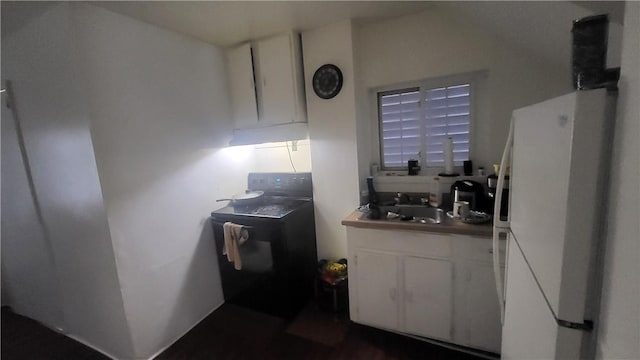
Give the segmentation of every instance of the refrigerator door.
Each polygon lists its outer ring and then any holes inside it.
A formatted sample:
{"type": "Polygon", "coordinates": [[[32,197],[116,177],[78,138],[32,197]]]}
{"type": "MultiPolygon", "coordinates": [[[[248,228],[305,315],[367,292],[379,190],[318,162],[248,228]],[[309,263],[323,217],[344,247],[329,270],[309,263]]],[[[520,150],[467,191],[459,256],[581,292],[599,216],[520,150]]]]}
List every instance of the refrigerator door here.
{"type": "Polygon", "coordinates": [[[506,288],[508,295],[506,303],[505,320],[503,325],[501,359],[576,359],[580,358],[582,331],[558,326],[527,264],[519,246],[512,236],[509,240],[509,248],[507,269],[506,288]]]}
{"type": "MultiPolygon", "coordinates": [[[[591,254],[600,227],[597,220],[599,172],[604,168],[602,156],[607,125],[606,110],[606,90],[599,89],[573,93],[514,111],[514,125],[511,179],[510,225],[532,273],[551,311],[557,319],[580,324],[584,321],[591,254]]],[[[513,304],[511,291],[507,291],[506,302],[513,304]]]]}

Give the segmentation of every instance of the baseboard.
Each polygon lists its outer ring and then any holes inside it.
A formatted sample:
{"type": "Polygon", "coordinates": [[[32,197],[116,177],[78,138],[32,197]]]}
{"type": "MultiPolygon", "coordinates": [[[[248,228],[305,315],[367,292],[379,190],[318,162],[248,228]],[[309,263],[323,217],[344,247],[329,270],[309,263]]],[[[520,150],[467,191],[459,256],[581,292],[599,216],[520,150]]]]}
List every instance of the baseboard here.
{"type": "Polygon", "coordinates": [[[354,323],[369,327],[374,328],[404,336],[439,346],[452,350],[461,352],[489,360],[500,360],[500,354],[490,352],[472,348],[447,342],[401,332],[400,331],[384,328],[357,321],[352,320],[350,320],[354,323]]]}
{"type": "Polygon", "coordinates": [[[79,337],[69,333],[64,332],[62,329],[58,328],[51,329],[61,334],[81,343],[86,346],[112,359],[119,359],[119,358],[102,349],[99,348],[85,340],[79,337]]]}
{"type": "Polygon", "coordinates": [[[450,349],[486,359],[489,360],[499,360],[501,355],[481,350],[470,348],[460,345],[449,343],[442,341],[427,338],[404,333],[395,331],[392,332],[412,338],[450,349]]]}
{"type": "MultiPolygon", "coordinates": [[[[217,309],[224,304],[224,300],[223,302],[214,307],[214,308],[203,316],[195,323],[174,339],[167,345],[162,348],[155,353],[150,357],[146,360],[151,360],[155,358],[171,346],[178,340],[191,330],[217,309]]],[[[84,340],[73,335],[64,332],[59,329],[54,329],[66,336],[67,336],[95,350],[112,359],[118,359],[118,357],[114,356],[103,350],[98,348],[84,340]]],[[[139,359],[144,359],[143,357],[139,359]]]]}
{"type": "Polygon", "coordinates": [[[148,360],[152,360],[153,359],[159,355],[171,346],[176,342],[182,337],[194,328],[199,324],[207,317],[219,308],[224,304],[224,301],[223,301],[203,316],[195,323],[174,339],[167,345],[163,347],[150,357],[149,356],[148,360]]]}
{"type": "MultiPolygon", "coordinates": [[[[98,347],[82,338],[64,331],[63,329],[56,327],[51,327],[46,324],[39,321],[35,320],[36,321],[43,326],[72,339],[112,359],[119,359],[118,357],[98,347]]],[[[167,349],[183,336],[190,331],[212,313],[224,304],[224,300],[203,316],[195,323],[190,327],[188,328],[174,339],[167,345],[162,348],[150,357],[147,359],[149,360],[153,359],[167,349]]]]}

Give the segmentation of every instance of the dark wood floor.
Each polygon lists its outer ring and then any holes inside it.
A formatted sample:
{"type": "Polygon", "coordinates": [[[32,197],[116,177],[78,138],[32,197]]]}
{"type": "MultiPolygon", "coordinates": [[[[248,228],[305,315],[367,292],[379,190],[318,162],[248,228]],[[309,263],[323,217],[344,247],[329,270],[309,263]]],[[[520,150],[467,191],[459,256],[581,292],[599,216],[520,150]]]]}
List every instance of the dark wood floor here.
{"type": "MultiPolygon", "coordinates": [[[[291,321],[231,305],[225,303],[155,359],[161,360],[184,359],[333,359],[370,359],[374,360],[393,359],[452,359],[471,360],[479,358],[410,338],[360,325],[350,322],[345,314],[337,315],[311,304],[295,319],[291,321]]],[[[3,310],[2,315],[2,359],[106,359],[103,355],[73,340],[48,329],[34,321],[3,310]]]]}
{"type": "Polygon", "coordinates": [[[12,312],[7,308],[3,306],[1,314],[1,336],[0,347],[1,345],[0,357],[4,360],[22,359],[36,360],[40,359],[79,360],[108,360],[109,358],[98,352],[70,338],[50,329],[31,319],[16,314],[12,312]]]}

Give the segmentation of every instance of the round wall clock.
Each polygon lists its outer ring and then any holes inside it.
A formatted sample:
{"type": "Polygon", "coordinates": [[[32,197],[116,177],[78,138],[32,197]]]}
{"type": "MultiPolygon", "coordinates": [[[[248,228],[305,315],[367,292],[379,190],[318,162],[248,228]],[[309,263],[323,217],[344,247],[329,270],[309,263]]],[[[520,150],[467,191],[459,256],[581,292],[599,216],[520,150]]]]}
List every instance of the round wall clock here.
{"type": "Polygon", "coordinates": [[[325,64],[318,68],[314,74],[313,79],[313,88],[315,93],[322,99],[330,99],[336,96],[340,92],[343,82],[343,76],[341,70],[336,66],[332,64],[325,64]]]}

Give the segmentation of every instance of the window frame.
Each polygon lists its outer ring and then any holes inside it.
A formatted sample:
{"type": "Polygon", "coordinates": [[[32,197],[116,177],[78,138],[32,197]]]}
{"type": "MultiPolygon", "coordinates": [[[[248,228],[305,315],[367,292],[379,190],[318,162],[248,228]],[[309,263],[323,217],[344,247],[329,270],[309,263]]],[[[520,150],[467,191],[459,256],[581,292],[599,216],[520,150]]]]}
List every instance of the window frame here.
{"type": "MultiPolygon", "coordinates": [[[[407,171],[407,166],[395,167],[387,167],[384,163],[384,147],[382,129],[382,113],[381,100],[382,96],[397,94],[409,91],[419,90],[420,96],[420,117],[423,121],[420,122],[420,128],[421,138],[425,135],[424,107],[425,103],[425,95],[428,90],[464,84],[469,84],[469,89],[470,93],[469,100],[469,159],[471,160],[475,152],[476,141],[475,130],[475,124],[477,120],[477,115],[478,107],[476,103],[477,97],[479,73],[464,73],[459,74],[400,83],[396,84],[372,89],[377,116],[376,119],[377,135],[375,137],[378,143],[378,160],[381,171],[407,171]]],[[[421,139],[421,147],[418,157],[423,175],[434,175],[440,172],[444,168],[441,166],[426,166],[426,139],[421,139]]],[[[454,166],[457,172],[461,170],[463,166],[454,166]]]]}

